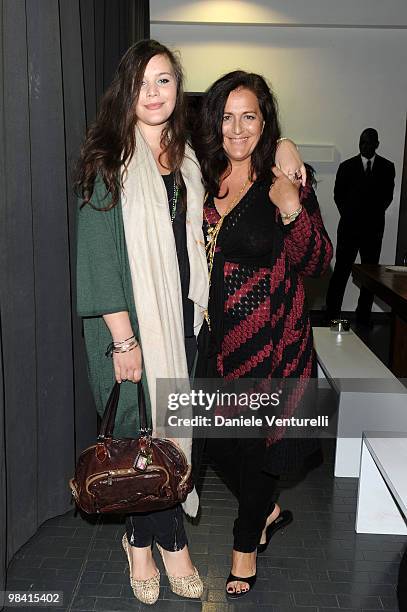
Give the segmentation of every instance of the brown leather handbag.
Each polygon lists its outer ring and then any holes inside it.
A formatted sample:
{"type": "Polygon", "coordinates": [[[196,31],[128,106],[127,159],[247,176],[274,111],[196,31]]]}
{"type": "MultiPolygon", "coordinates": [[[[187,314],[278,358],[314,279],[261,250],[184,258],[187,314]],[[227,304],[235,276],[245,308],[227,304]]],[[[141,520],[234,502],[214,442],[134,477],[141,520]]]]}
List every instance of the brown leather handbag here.
{"type": "Polygon", "coordinates": [[[120,393],[120,385],[115,383],[106,405],[98,438],[96,444],[85,449],[78,458],[74,478],[68,482],[77,505],[86,513],[124,513],[149,512],[167,508],[185,500],[193,485],[190,466],[183,451],[168,439],[152,438],[152,430],[147,427],[145,400],[141,382],[138,385],[138,401],[141,431],[138,438],[113,438],[113,430],[120,393]]]}

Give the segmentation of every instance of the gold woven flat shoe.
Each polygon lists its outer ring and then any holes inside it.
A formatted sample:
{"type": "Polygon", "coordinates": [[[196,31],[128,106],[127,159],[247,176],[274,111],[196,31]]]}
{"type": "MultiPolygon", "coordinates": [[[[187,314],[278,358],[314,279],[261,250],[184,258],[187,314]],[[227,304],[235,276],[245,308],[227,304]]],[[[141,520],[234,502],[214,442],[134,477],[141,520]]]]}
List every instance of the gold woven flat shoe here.
{"type": "Polygon", "coordinates": [[[126,534],[124,534],[122,540],[122,545],[127,557],[129,565],[130,583],[135,597],[143,603],[148,604],[154,604],[157,600],[159,596],[160,582],[160,573],[157,568],[157,574],[151,578],[144,580],[138,580],[133,578],[131,572],[131,563],[130,548],[126,534]]]}
{"type": "Polygon", "coordinates": [[[201,598],[203,591],[203,583],[195,566],[193,569],[193,574],[181,577],[176,577],[169,574],[165,565],[162,548],[157,543],[157,547],[161,555],[166,573],[169,581],[172,592],[182,597],[193,598],[201,598]]]}

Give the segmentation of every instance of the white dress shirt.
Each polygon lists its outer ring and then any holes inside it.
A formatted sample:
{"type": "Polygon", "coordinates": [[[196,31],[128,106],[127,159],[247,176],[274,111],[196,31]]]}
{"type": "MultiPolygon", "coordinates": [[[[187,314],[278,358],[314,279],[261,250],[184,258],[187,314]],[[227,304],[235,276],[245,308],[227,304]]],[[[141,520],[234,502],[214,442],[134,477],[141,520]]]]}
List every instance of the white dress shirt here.
{"type": "MultiPolygon", "coordinates": [[[[366,172],[367,165],[368,159],[362,156],[361,155],[361,159],[363,164],[364,171],[366,172]]],[[[370,158],[371,164],[371,169],[373,169],[374,160],[375,160],[376,155],[375,153],[371,159],[370,158]]]]}

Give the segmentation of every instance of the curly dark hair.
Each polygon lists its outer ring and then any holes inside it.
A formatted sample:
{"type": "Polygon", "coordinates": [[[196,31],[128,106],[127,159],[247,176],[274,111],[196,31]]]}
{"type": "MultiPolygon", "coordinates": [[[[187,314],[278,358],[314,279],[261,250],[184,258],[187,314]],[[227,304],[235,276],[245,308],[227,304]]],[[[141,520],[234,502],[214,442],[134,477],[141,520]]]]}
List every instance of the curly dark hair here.
{"type": "Polygon", "coordinates": [[[177,95],[175,108],[161,135],[162,154],[166,152],[170,171],[175,173],[176,180],[180,188],[181,203],[185,202],[185,186],[180,169],[184,157],[186,140],[185,113],[185,98],[183,88],[183,71],[178,58],[165,46],[155,40],[147,39],[132,45],[122,57],[112,82],[102,98],[97,118],[88,130],[77,165],[75,185],[77,193],[83,200],[83,205],[90,203],[97,173],[101,176],[111,197],[110,203],[103,210],[109,210],[118,203],[123,182],[123,166],[132,158],[136,145],[135,126],[137,119],[135,109],[147,63],[156,55],[166,55],[173,68],[177,84],[177,95]]]}
{"type": "Polygon", "coordinates": [[[193,144],[201,165],[204,185],[208,194],[218,198],[221,181],[231,172],[231,164],[223,148],[222,126],[224,109],[230,93],[239,88],[244,88],[253,92],[257,98],[264,122],[264,129],[251,157],[251,178],[255,176],[260,179],[271,176],[271,169],[274,164],[277,140],[280,136],[277,102],[273,93],[264,78],[257,74],[238,70],[229,73],[218,79],[207,91],[204,98],[199,119],[199,127],[195,132],[193,139],[193,144]]]}

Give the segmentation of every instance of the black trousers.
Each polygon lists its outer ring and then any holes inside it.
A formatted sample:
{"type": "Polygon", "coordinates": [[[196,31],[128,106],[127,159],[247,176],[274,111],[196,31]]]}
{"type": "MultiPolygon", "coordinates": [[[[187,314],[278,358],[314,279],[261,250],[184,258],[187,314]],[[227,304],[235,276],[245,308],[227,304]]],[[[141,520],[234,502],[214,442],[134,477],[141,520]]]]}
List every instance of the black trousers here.
{"type": "Polygon", "coordinates": [[[182,550],[188,542],[183,522],[182,505],[178,504],[171,508],[154,512],[146,513],[139,513],[127,516],[126,521],[126,533],[128,541],[131,546],[140,547],[150,546],[154,539],[166,550],[173,551],[182,550]]]}
{"type": "MultiPolygon", "coordinates": [[[[356,230],[348,222],[344,222],[341,218],[338,228],[337,236],[336,259],[333,275],[331,277],[326,299],[327,318],[332,319],[339,318],[341,311],[343,299],[347,283],[351,274],[352,266],[359,251],[362,264],[378,264],[380,256],[384,227],[384,221],[372,226],[367,219],[365,228],[356,230]]],[[[356,313],[357,319],[367,322],[369,320],[374,296],[366,288],[361,288],[356,313]]]]}
{"type": "Polygon", "coordinates": [[[233,533],[234,537],[234,549],[243,552],[253,552],[259,543],[262,531],[264,528],[267,517],[274,509],[278,479],[261,469],[264,462],[265,444],[265,439],[240,439],[207,439],[207,451],[226,483],[238,500],[238,516],[234,523],[233,533]]]}
{"type": "MultiPolygon", "coordinates": [[[[143,547],[150,546],[154,539],[166,550],[173,551],[182,550],[188,543],[183,521],[183,512],[180,504],[171,508],[154,512],[146,513],[135,513],[126,517],[126,533],[129,544],[136,547],[143,547]]],[[[197,349],[195,337],[185,337],[185,344],[188,372],[191,373],[193,366],[197,349]]]]}

